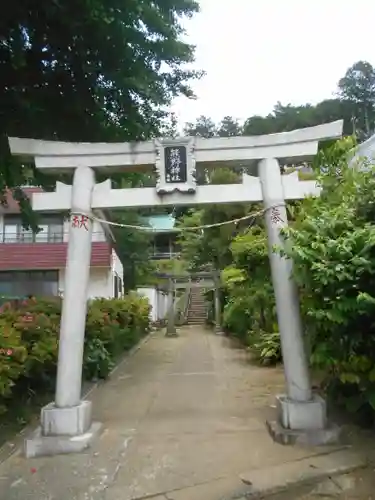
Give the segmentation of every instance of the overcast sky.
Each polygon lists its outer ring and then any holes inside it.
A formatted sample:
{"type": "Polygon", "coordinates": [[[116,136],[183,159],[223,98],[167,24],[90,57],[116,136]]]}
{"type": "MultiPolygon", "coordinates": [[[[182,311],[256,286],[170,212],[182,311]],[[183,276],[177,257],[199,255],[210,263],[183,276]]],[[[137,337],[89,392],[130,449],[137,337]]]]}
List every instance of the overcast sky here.
{"type": "Polygon", "coordinates": [[[206,77],[193,85],[198,98],[195,102],[182,98],[177,99],[173,106],[181,124],[195,120],[201,113],[219,121],[224,115],[231,115],[242,120],[254,114],[268,114],[276,102],[297,104],[314,103],[333,96],[339,79],[343,76],[347,68],[357,61],[363,59],[375,65],[375,0],[200,0],[201,12],[186,23],[189,42],[197,46],[195,68],[206,70],[206,77]]]}

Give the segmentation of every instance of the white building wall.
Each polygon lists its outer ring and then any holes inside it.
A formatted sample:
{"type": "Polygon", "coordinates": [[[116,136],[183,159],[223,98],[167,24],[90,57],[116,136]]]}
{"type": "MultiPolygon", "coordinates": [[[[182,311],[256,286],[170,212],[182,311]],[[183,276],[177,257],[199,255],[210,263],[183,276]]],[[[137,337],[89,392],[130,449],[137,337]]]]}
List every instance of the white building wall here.
{"type": "MultiPolygon", "coordinates": [[[[114,289],[114,279],[116,274],[123,282],[123,268],[122,264],[114,250],[112,250],[112,257],[111,259],[112,263],[110,268],[104,267],[95,267],[90,269],[90,274],[88,292],[88,297],[89,299],[101,297],[106,298],[112,298],[115,296],[114,289]]],[[[64,290],[65,268],[59,271],[59,289],[62,294],[64,290]]],[[[122,287],[121,296],[123,296],[124,292],[122,287]]]]}
{"type": "Polygon", "coordinates": [[[112,262],[111,266],[111,270],[112,288],[114,291],[114,285],[115,275],[117,275],[121,280],[122,285],[121,296],[124,294],[123,272],[123,266],[117,254],[114,249],[112,249],[111,262],[112,262]]]}
{"type": "Polygon", "coordinates": [[[166,318],[168,311],[168,294],[160,292],[158,292],[158,320],[160,320],[166,318]]]}
{"type": "MultiPolygon", "coordinates": [[[[92,242],[103,242],[107,241],[107,238],[101,223],[94,221],[93,224],[93,229],[92,242]]],[[[65,220],[63,224],[64,242],[68,242],[69,226],[70,228],[71,221],[65,220]]],[[[4,215],[0,213],[0,234],[3,234],[4,219],[4,215]]]]}
{"type": "MultiPolygon", "coordinates": [[[[111,270],[108,268],[91,268],[90,273],[89,284],[87,297],[90,299],[101,297],[102,298],[110,298],[114,297],[113,279],[111,270]]],[[[59,272],[59,289],[60,293],[64,294],[65,276],[65,269],[61,269],[59,272]]]]}
{"type": "MultiPolygon", "coordinates": [[[[102,267],[98,268],[91,268],[90,273],[90,277],[88,293],[88,298],[102,297],[107,298],[111,298],[115,296],[114,291],[115,274],[121,279],[122,284],[121,297],[124,293],[123,274],[123,266],[117,254],[114,249],[112,249],[111,260],[111,266],[106,268],[102,267]]],[[[93,221],[93,233],[92,242],[104,242],[108,240],[102,225],[98,221],[93,221]]],[[[65,269],[61,269],[59,272],[59,288],[60,294],[64,292],[65,269]]],[[[68,242],[69,227],[71,223],[68,219],[64,223],[64,242],[68,242]]],[[[0,235],[3,235],[4,215],[0,213],[0,235]]]]}
{"type": "Polygon", "coordinates": [[[156,290],[155,288],[138,288],[137,291],[138,294],[147,298],[151,306],[150,317],[151,321],[154,322],[164,319],[167,315],[168,307],[168,295],[156,290]]]}

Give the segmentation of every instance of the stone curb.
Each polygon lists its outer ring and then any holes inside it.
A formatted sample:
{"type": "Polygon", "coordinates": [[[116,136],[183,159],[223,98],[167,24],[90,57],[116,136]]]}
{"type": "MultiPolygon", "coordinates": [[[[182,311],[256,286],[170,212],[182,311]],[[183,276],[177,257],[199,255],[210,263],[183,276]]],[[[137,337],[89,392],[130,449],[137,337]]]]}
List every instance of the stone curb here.
{"type": "Polygon", "coordinates": [[[335,476],[351,472],[354,470],[366,467],[368,463],[367,457],[355,450],[347,448],[322,455],[318,455],[296,461],[241,474],[240,477],[242,481],[250,487],[248,492],[237,500],[243,500],[270,496],[294,488],[335,476]]]}
{"type": "MultiPolygon", "coordinates": [[[[12,444],[8,441],[3,444],[0,448],[0,465],[13,455],[19,452],[26,435],[31,434],[36,431],[39,425],[39,417],[38,417],[16,434],[12,440],[12,444]]],[[[152,330],[145,336],[138,343],[125,353],[123,357],[115,367],[110,372],[107,380],[114,375],[116,371],[127,362],[129,358],[133,356],[158,330],[152,330]]],[[[87,389],[82,392],[81,399],[88,398],[90,394],[94,392],[96,389],[105,384],[106,380],[91,383],[87,389]]]]}
{"type": "Polygon", "coordinates": [[[347,473],[366,466],[368,462],[363,455],[347,447],[324,451],[320,454],[286,463],[254,470],[248,473],[244,473],[239,476],[213,479],[209,481],[175,490],[138,497],[132,500],[247,500],[265,498],[316,482],[320,482],[325,479],[347,473]]]}

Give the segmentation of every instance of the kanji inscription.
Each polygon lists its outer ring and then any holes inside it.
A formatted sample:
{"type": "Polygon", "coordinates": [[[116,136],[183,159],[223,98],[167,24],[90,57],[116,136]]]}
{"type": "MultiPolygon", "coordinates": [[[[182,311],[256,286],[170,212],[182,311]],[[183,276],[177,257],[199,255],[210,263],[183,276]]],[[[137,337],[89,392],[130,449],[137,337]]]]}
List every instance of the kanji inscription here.
{"type": "Polygon", "coordinates": [[[187,180],[187,153],[186,146],[175,146],[171,147],[165,147],[164,153],[165,157],[165,181],[168,183],[185,183],[187,180]]]}
{"type": "Polygon", "coordinates": [[[280,209],[279,211],[278,207],[272,207],[270,217],[271,222],[273,225],[277,225],[281,223],[284,223],[284,221],[280,213],[280,209]]]}
{"type": "Polygon", "coordinates": [[[78,215],[74,215],[72,218],[72,227],[75,228],[84,228],[87,232],[89,228],[88,227],[89,218],[88,217],[83,215],[79,216],[78,215]]]}

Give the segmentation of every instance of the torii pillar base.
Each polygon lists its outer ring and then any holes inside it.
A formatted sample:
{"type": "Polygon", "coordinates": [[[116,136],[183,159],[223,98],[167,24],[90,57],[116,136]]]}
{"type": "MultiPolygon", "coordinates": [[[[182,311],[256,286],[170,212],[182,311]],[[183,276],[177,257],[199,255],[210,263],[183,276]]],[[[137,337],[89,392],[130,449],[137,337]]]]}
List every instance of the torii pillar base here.
{"type": "Polygon", "coordinates": [[[327,413],[325,400],[317,394],[313,394],[311,401],[298,402],[290,399],[284,395],[280,395],[276,397],[276,404],[277,420],[273,421],[267,421],[266,425],[269,432],[274,441],[280,444],[287,445],[318,446],[323,445],[334,444],[339,441],[341,429],[338,426],[329,424],[326,417],[327,413]]]}
{"type": "Polygon", "coordinates": [[[90,401],[81,401],[79,405],[68,408],[57,408],[53,402],[41,409],[41,426],[35,431],[33,435],[26,439],[24,445],[24,450],[26,458],[31,458],[41,456],[47,456],[82,452],[89,447],[98,435],[102,424],[97,422],[92,423],[91,417],[92,411],[92,405],[90,401]]]}
{"type": "Polygon", "coordinates": [[[215,325],[214,330],[215,334],[218,335],[224,335],[224,333],[221,327],[221,325],[215,325]]]}
{"type": "Polygon", "coordinates": [[[169,338],[174,338],[179,337],[179,335],[176,329],[177,328],[169,329],[167,327],[166,331],[165,336],[169,338]]]}

